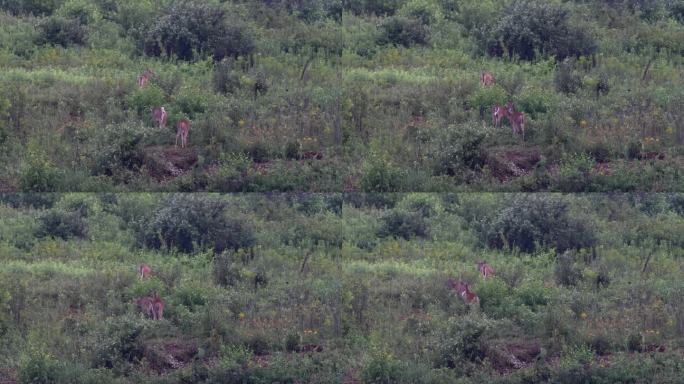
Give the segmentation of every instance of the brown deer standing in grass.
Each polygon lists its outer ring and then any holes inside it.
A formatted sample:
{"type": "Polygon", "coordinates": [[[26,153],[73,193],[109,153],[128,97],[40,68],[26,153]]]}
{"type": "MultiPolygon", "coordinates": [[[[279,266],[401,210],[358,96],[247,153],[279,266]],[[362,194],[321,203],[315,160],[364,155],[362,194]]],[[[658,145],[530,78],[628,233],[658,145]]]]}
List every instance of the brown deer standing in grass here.
{"type": "Polygon", "coordinates": [[[494,105],[492,108],[492,117],[494,126],[498,128],[501,124],[502,121],[504,117],[508,117],[508,109],[503,106],[498,105],[494,105]]]}
{"type": "Polygon", "coordinates": [[[153,120],[158,126],[160,128],[165,127],[167,122],[168,117],[168,113],[166,111],[164,107],[153,107],[151,109],[153,120]]]}
{"type": "Polygon", "coordinates": [[[176,127],[177,131],[176,138],[176,146],[178,146],[178,140],[180,136],[181,142],[181,148],[185,148],[187,145],[187,138],[189,133],[190,127],[190,121],[187,119],[182,119],[177,122],[176,127]]]}
{"type": "Polygon", "coordinates": [[[480,76],[480,81],[482,86],[485,87],[493,85],[495,82],[495,80],[493,76],[490,72],[486,71],[481,71],[480,76]]]}
{"type": "Polygon", "coordinates": [[[451,288],[455,290],[463,300],[466,305],[468,305],[474,302],[479,304],[479,297],[475,293],[471,291],[468,283],[460,280],[456,281],[453,279],[449,278],[447,284],[451,288]]]}
{"type": "Polygon", "coordinates": [[[478,271],[482,274],[483,278],[486,279],[493,276],[495,272],[493,268],[488,264],[484,261],[479,261],[477,264],[478,271]]]}
{"type": "Polygon", "coordinates": [[[141,309],[145,314],[154,320],[159,320],[163,319],[164,302],[159,296],[158,292],[155,291],[150,295],[142,297],[136,299],[136,303],[141,309]]]}
{"type": "Polygon", "coordinates": [[[150,276],[152,272],[152,268],[147,265],[143,263],[138,266],[138,275],[141,280],[150,276]]]}
{"type": "Polygon", "coordinates": [[[137,77],[137,82],[140,88],[144,88],[154,74],[154,73],[151,69],[147,68],[144,72],[137,77]]]}
{"type": "Polygon", "coordinates": [[[507,116],[514,132],[514,133],[518,133],[522,135],[522,139],[524,142],[525,118],[524,113],[515,111],[515,107],[513,103],[509,101],[506,107],[507,107],[508,112],[507,116]]]}
{"type": "Polygon", "coordinates": [[[152,302],[154,315],[154,319],[159,320],[163,319],[164,303],[164,301],[160,298],[158,293],[155,291],[152,295],[152,302]]]}

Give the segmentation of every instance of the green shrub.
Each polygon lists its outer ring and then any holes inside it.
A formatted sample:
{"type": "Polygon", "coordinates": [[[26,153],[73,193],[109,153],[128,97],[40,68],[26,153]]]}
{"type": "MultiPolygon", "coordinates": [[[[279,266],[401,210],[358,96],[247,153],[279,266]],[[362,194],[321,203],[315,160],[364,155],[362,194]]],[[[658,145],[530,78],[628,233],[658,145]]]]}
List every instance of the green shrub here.
{"type": "Polygon", "coordinates": [[[567,59],[558,64],[554,76],[554,83],[557,91],[567,94],[575,94],[582,86],[582,79],[581,74],[574,69],[573,61],[567,59]]]}
{"type": "Polygon", "coordinates": [[[82,25],[78,19],[67,18],[60,16],[50,16],[42,21],[38,26],[39,34],[37,44],[47,44],[60,45],[64,47],[68,47],[72,45],[86,45],[88,36],[86,27],[82,25]]]}
{"type": "Polygon", "coordinates": [[[223,61],[214,66],[213,81],[214,90],[224,94],[233,93],[240,85],[240,75],[234,70],[232,65],[229,62],[223,61]]]}
{"type": "Polygon", "coordinates": [[[162,106],[164,105],[165,97],[164,93],[161,88],[153,84],[141,89],[137,89],[127,97],[127,106],[136,111],[139,117],[148,116],[151,122],[151,108],[162,106]]]}
{"type": "Polygon", "coordinates": [[[422,23],[418,20],[399,16],[395,16],[387,19],[381,26],[383,33],[379,41],[380,44],[387,44],[400,45],[406,47],[410,47],[416,45],[427,45],[429,42],[429,36],[428,31],[422,23]]]}
{"type": "Polygon", "coordinates": [[[408,240],[414,237],[428,238],[429,232],[427,224],[421,214],[412,212],[404,212],[406,211],[396,209],[389,212],[382,217],[382,222],[383,224],[379,231],[378,236],[384,237],[391,236],[397,238],[402,238],[408,240]]]}
{"type": "Polygon", "coordinates": [[[39,152],[34,149],[29,149],[25,162],[20,170],[19,179],[19,187],[21,191],[28,192],[53,192],[59,189],[60,185],[61,172],[47,157],[45,154],[39,152]]]}
{"type": "Polygon", "coordinates": [[[241,265],[236,262],[233,252],[223,252],[214,256],[213,263],[213,274],[215,283],[222,286],[233,286],[241,280],[241,274],[242,270],[241,265]]]}
{"type": "Polygon", "coordinates": [[[424,25],[430,25],[440,21],[443,17],[442,10],[439,3],[433,0],[409,0],[399,9],[398,14],[405,17],[419,20],[424,25]]]}
{"type": "Polygon", "coordinates": [[[0,9],[6,10],[13,14],[30,14],[38,16],[43,15],[50,15],[64,0],[0,0],[0,9]]]}
{"type": "Polygon", "coordinates": [[[489,52],[503,53],[504,47],[510,56],[516,55],[525,60],[533,60],[538,53],[553,55],[559,60],[572,56],[576,57],[590,55],[596,52],[597,46],[592,36],[584,29],[579,26],[572,25],[567,10],[564,6],[539,0],[528,0],[513,3],[505,9],[493,27],[490,35],[486,34],[481,34],[481,44],[488,47],[489,52]],[[499,45],[500,40],[503,44],[499,45]]]}
{"type": "Polygon", "coordinates": [[[20,366],[18,373],[18,382],[22,384],[50,384],[62,382],[62,378],[64,366],[50,354],[44,351],[34,347],[30,347],[30,349],[22,356],[20,366]]]}
{"type": "Polygon", "coordinates": [[[565,252],[557,257],[556,263],[555,274],[556,280],[559,284],[567,286],[575,286],[582,278],[582,271],[580,265],[577,264],[572,252],[565,252]]]}
{"type": "Polygon", "coordinates": [[[491,132],[487,129],[477,125],[465,125],[463,126],[450,126],[431,144],[435,147],[431,152],[433,172],[438,175],[449,175],[451,176],[460,174],[464,168],[474,169],[478,169],[482,167],[486,160],[486,155],[484,143],[491,132]]]}
{"type": "Polygon", "coordinates": [[[433,336],[431,343],[431,348],[433,352],[432,360],[434,365],[438,367],[445,367],[454,368],[462,366],[464,363],[481,361],[485,357],[486,348],[483,342],[486,335],[492,330],[495,323],[487,318],[476,315],[470,314],[463,317],[449,317],[440,327],[433,336]]]}
{"type": "Polygon", "coordinates": [[[557,191],[568,192],[591,192],[594,188],[592,174],[594,167],[594,161],[589,155],[582,153],[566,156],[561,162],[557,176],[553,180],[552,189],[557,191]]]}
{"type": "Polygon", "coordinates": [[[360,374],[362,381],[369,384],[396,384],[402,382],[403,372],[407,367],[398,359],[391,355],[388,351],[380,350],[374,350],[362,368],[360,374]]]}
{"type": "Polygon", "coordinates": [[[137,234],[142,244],[150,248],[157,249],[163,246],[169,249],[176,249],[182,252],[193,252],[196,247],[213,249],[215,253],[220,253],[227,249],[235,250],[252,246],[255,241],[253,230],[250,224],[241,219],[229,217],[226,211],[227,205],[225,201],[214,196],[206,195],[171,195],[161,200],[152,216],[141,222],[137,234]]]}
{"type": "Polygon", "coordinates": [[[596,241],[595,235],[586,219],[570,215],[568,200],[548,195],[521,194],[511,196],[505,200],[502,208],[480,223],[479,233],[484,242],[490,247],[499,248],[517,248],[525,252],[533,252],[539,246],[555,247],[559,253],[569,249],[577,249],[592,246],[596,241]]]}
{"type": "Polygon", "coordinates": [[[88,228],[85,221],[79,212],[67,211],[59,209],[51,209],[43,214],[39,219],[40,225],[37,230],[36,236],[41,237],[49,236],[55,238],[60,238],[66,240],[73,238],[84,238],[87,236],[88,228]]]}
{"type": "Polygon", "coordinates": [[[364,162],[360,185],[361,189],[366,192],[395,192],[403,190],[403,186],[406,175],[404,170],[394,164],[385,157],[375,154],[371,154],[364,162]]]}

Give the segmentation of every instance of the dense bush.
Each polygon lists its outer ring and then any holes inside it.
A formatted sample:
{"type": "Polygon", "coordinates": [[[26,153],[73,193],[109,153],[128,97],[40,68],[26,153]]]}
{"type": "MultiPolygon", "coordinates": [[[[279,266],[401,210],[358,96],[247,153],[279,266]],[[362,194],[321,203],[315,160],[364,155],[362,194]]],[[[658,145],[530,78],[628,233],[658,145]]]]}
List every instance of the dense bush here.
{"type": "Polygon", "coordinates": [[[163,247],[188,253],[194,251],[196,247],[213,249],[216,253],[220,253],[227,249],[235,250],[252,246],[255,241],[254,235],[250,224],[228,215],[226,202],[219,198],[211,196],[187,195],[171,195],[162,200],[151,217],[145,219],[139,226],[138,237],[145,246],[156,249],[163,247]]]}
{"type": "Polygon", "coordinates": [[[72,45],[83,45],[87,43],[87,30],[78,19],[70,18],[66,18],[62,16],[50,16],[42,21],[38,26],[38,30],[40,31],[37,44],[47,44],[60,45],[64,47],[68,47],[72,45]]]}
{"type": "Polygon", "coordinates": [[[379,43],[399,45],[406,47],[410,47],[414,45],[427,45],[429,41],[428,31],[422,23],[416,19],[399,16],[395,16],[387,19],[382,25],[383,34],[379,43]]]}
{"type": "Polygon", "coordinates": [[[435,148],[431,152],[434,173],[440,175],[457,175],[465,168],[476,169],[483,166],[486,160],[486,152],[483,145],[489,134],[489,131],[480,127],[470,125],[466,126],[451,126],[443,132],[441,136],[435,138],[433,144],[435,148]]]}
{"type": "Polygon", "coordinates": [[[482,37],[488,39],[483,42],[490,53],[495,52],[503,53],[505,49],[511,57],[515,55],[526,60],[533,60],[539,52],[543,55],[552,55],[560,60],[572,56],[576,57],[594,54],[598,48],[593,38],[585,29],[575,25],[570,21],[567,9],[560,5],[537,0],[528,0],[515,2],[505,9],[493,27],[491,32],[495,37],[482,37]]]}
{"type": "Polygon", "coordinates": [[[496,213],[481,223],[480,234],[484,242],[489,246],[497,248],[517,248],[525,252],[534,252],[539,246],[546,247],[555,247],[559,253],[569,249],[577,249],[591,246],[596,243],[596,237],[590,225],[581,218],[571,214],[567,201],[562,198],[539,195],[513,195],[507,199],[500,211],[496,213]]]}
{"type": "Polygon", "coordinates": [[[427,223],[421,214],[416,212],[407,212],[397,209],[396,209],[389,212],[382,217],[383,224],[378,235],[383,237],[387,236],[391,236],[408,240],[414,237],[420,237],[425,238],[429,236],[429,231],[427,223]]]}
{"type": "Polygon", "coordinates": [[[83,238],[87,235],[88,229],[87,225],[81,213],[77,211],[67,211],[55,208],[47,211],[40,217],[40,226],[37,231],[36,236],[41,237],[48,236],[61,238],[65,240],[72,238],[83,238]]]}

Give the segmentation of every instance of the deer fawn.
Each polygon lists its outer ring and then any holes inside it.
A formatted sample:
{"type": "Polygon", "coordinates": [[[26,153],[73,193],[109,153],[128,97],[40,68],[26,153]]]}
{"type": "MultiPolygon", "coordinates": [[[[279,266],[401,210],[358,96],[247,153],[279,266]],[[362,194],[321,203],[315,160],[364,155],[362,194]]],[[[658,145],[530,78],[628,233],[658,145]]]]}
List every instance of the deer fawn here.
{"type": "Polygon", "coordinates": [[[150,276],[152,272],[152,268],[147,265],[143,263],[138,266],[138,273],[139,277],[141,280],[150,276]]]}
{"type": "Polygon", "coordinates": [[[484,87],[490,86],[494,84],[495,82],[493,75],[490,72],[486,71],[481,71],[480,77],[481,85],[484,87]]]}
{"type": "Polygon", "coordinates": [[[190,127],[190,121],[187,119],[182,119],[177,122],[176,127],[177,131],[176,138],[176,146],[178,146],[178,139],[181,138],[181,148],[185,148],[187,145],[187,138],[189,133],[190,127]]]}
{"type": "Polygon", "coordinates": [[[494,275],[495,271],[494,270],[490,265],[485,262],[487,261],[481,261],[477,263],[478,272],[479,271],[485,279],[494,275]]]}
{"type": "Polygon", "coordinates": [[[463,300],[466,305],[468,305],[474,302],[479,304],[479,297],[475,293],[471,291],[468,283],[460,280],[456,281],[450,278],[449,277],[447,284],[450,288],[455,290],[463,300]]]}
{"type": "Polygon", "coordinates": [[[154,73],[151,69],[147,68],[144,72],[137,77],[137,82],[140,88],[144,88],[150,79],[154,74],[154,73]]]}
{"type": "Polygon", "coordinates": [[[164,107],[153,107],[155,108],[151,108],[151,109],[153,120],[158,126],[160,128],[166,126],[168,115],[164,107]]]}
{"type": "Polygon", "coordinates": [[[510,100],[507,105],[508,114],[508,118],[511,124],[514,133],[519,133],[522,135],[522,139],[524,142],[525,118],[524,113],[515,111],[515,106],[510,100]]]}

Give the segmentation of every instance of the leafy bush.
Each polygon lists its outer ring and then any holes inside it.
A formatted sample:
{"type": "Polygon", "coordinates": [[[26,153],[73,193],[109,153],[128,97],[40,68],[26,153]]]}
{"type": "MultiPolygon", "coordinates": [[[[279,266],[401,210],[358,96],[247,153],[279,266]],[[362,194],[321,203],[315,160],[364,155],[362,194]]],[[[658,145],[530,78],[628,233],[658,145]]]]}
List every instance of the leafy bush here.
{"type": "Polygon", "coordinates": [[[229,62],[223,61],[214,66],[213,81],[213,86],[216,91],[224,94],[233,93],[240,85],[240,75],[234,70],[232,65],[229,62]]]}
{"type": "Polygon", "coordinates": [[[405,365],[398,359],[390,354],[389,352],[380,350],[374,350],[371,354],[361,370],[360,375],[364,383],[385,384],[396,384],[402,382],[403,372],[405,369],[405,365]]]}
{"type": "Polygon", "coordinates": [[[438,367],[443,367],[456,368],[467,362],[477,362],[482,360],[485,356],[486,348],[483,342],[484,337],[492,329],[495,322],[487,318],[480,315],[469,314],[464,317],[449,317],[444,323],[435,333],[431,345],[434,354],[432,358],[433,364],[438,367]]]}
{"type": "Polygon", "coordinates": [[[30,14],[38,16],[41,15],[49,15],[60,5],[63,0],[0,0],[0,8],[14,14],[30,14]]]}
{"type": "Polygon", "coordinates": [[[253,230],[250,224],[241,219],[229,217],[226,211],[227,205],[222,199],[212,196],[202,195],[173,195],[162,199],[154,213],[141,224],[138,233],[139,238],[146,247],[158,249],[163,246],[170,249],[176,249],[185,253],[193,252],[197,245],[201,248],[212,248],[216,253],[220,253],[227,249],[235,250],[252,246],[255,241],[253,230]]]}
{"type": "Polygon", "coordinates": [[[22,384],[26,384],[45,383],[45,384],[62,382],[63,368],[63,364],[61,363],[50,354],[42,350],[35,347],[32,347],[22,356],[21,363],[18,373],[18,381],[22,384]]]}
{"type": "Polygon", "coordinates": [[[486,38],[485,45],[490,45],[489,51],[503,53],[503,49],[507,50],[510,56],[517,55],[524,60],[533,60],[539,52],[544,55],[553,55],[559,60],[572,56],[576,57],[594,54],[597,48],[592,36],[579,26],[573,26],[570,22],[568,12],[563,6],[539,0],[527,0],[512,3],[502,14],[495,24],[491,33],[494,38],[481,35],[486,38]],[[498,46],[500,40],[504,46],[498,46]],[[493,43],[497,47],[490,47],[493,43]]]}
{"type": "Polygon", "coordinates": [[[403,170],[395,165],[385,157],[377,154],[371,154],[364,163],[363,168],[363,172],[360,183],[362,190],[368,192],[395,192],[403,190],[404,179],[406,174],[403,170]]]}
{"type": "Polygon", "coordinates": [[[39,34],[37,44],[49,44],[60,45],[64,47],[68,47],[72,45],[85,45],[87,42],[87,31],[86,27],[82,25],[78,19],[68,18],[60,16],[50,16],[42,21],[38,26],[39,34]]]}
{"type": "Polygon", "coordinates": [[[88,230],[87,224],[84,219],[78,211],[66,211],[57,208],[46,211],[39,219],[40,225],[35,236],[42,237],[49,236],[66,240],[72,238],[82,238],[86,237],[88,230]]]}
{"type": "Polygon", "coordinates": [[[387,44],[400,45],[406,47],[410,47],[416,45],[427,45],[429,41],[428,31],[422,23],[416,19],[399,16],[388,18],[381,26],[383,34],[379,42],[381,44],[387,44]]]}
{"type": "Polygon", "coordinates": [[[405,17],[418,20],[425,25],[430,25],[440,21],[443,17],[442,10],[439,3],[433,0],[410,0],[400,8],[398,14],[405,17]]]}
{"type": "Polygon", "coordinates": [[[574,94],[582,87],[582,78],[580,74],[574,70],[573,62],[567,59],[557,65],[554,77],[554,83],[557,91],[569,94],[574,94]]]}
{"type": "Polygon", "coordinates": [[[458,175],[464,166],[473,169],[477,169],[484,165],[486,158],[486,153],[483,145],[489,134],[489,130],[476,125],[467,125],[463,126],[449,126],[433,143],[434,148],[431,152],[433,167],[433,172],[438,175],[458,175]]]}
{"type": "Polygon", "coordinates": [[[525,252],[533,252],[539,246],[546,246],[555,247],[559,253],[569,249],[577,249],[591,246],[596,243],[596,238],[587,221],[570,214],[568,202],[564,199],[547,195],[530,195],[514,195],[506,199],[502,208],[496,213],[483,221],[480,230],[480,236],[488,246],[496,248],[517,248],[525,252]]]}
{"type": "Polygon", "coordinates": [[[407,240],[411,239],[413,237],[420,237],[425,238],[429,236],[428,226],[423,217],[420,213],[411,212],[395,209],[386,214],[382,219],[383,224],[379,231],[378,235],[382,237],[392,236],[398,238],[403,238],[407,240]]]}
{"type": "Polygon", "coordinates": [[[232,286],[239,282],[241,278],[241,267],[235,260],[234,254],[230,252],[223,252],[214,256],[213,265],[213,274],[215,283],[222,286],[232,286]]]}
{"type": "Polygon", "coordinates": [[[565,252],[557,257],[556,263],[555,274],[556,280],[559,284],[567,286],[575,286],[582,278],[582,271],[580,266],[576,262],[572,252],[565,252]]]}
{"type": "Polygon", "coordinates": [[[45,154],[41,153],[34,149],[29,149],[28,155],[24,164],[20,171],[19,180],[19,186],[21,191],[28,192],[53,192],[59,189],[60,183],[61,172],[47,157],[45,154]]]}

